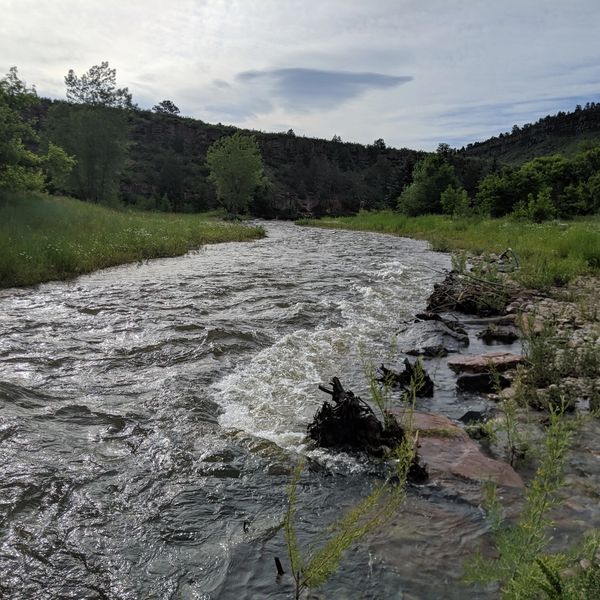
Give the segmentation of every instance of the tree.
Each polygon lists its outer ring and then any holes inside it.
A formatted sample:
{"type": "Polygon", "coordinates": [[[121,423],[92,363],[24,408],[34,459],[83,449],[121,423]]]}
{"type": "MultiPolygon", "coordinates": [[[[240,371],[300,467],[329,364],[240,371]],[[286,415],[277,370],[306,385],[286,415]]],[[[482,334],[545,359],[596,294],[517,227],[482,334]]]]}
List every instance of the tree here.
{"type": "Polygon", "coordinates": [[[77,163],[64,187],[69,192],[80,198],[94,202],[112,203],[117,201],[120,176],[125,164],[128,144],[128,114],[126,110],[132,107],[131,95],[126,88],[116,88],[116,70],[109,68],[108,61],[90,68],[88,72],[78,78],[71,69],[65,78],[67,99],[77,105],[55,104],[50,108],[46,125],[46,134],[50,142],[57,143],[76,156],[77,163]]]}
{"type": "Polygon", "coordinates": [[[464,188],[450,185],[441,193],[440,200],[441,207],[444,213],[456,217],[463,217],[468,215],[470,210],[470,204],[467,192],[464,188]]]}
{"type": "Polygon", "coordinates": [[[126,111],[102,106],[72,106],[63,103],[53,105],[48,112],[45,132],[50,142],[58,144],[76,157],[77,164],[64,184],[63,189],[81,199],[97,203],[111,204],[117,201],[120,175],[125,165],[128,142],[128,123],[126,111]]]}
{"type": "Polygon", "coordinates": [[[32,127],[22,116],[27,110],[39,102],[34,88],[27,88],[26,84],[18,77],[17,67],[12,67],[6,77],[0,80],[0,189],[15,191],[43,191],[48,183],[56,183],[66,176],[74,164],[73,158],[68,156],[60,146],[50,145],[46,155],[40,154],[29,148],[37,146],[38,138],[32,127]]]}
{"type": "Polygon", "coordinates": [[[110,69],[108,61],[104,61],[99,65],[95,65],[90,68],[87,73],[78,78],[71,68],[65,78],[65,82],[67,89],[66,94],[68,101],[79,104],[86,104],[94,106],[100,106],[122,108],[132,108],[132,97],[127,88],[116,88],[116,69],[110,69]]]}
{"type": "Polygon", "coordinates": [[[152,110],[157,113],[161,114],[174,115],[178,115],[180,112],[179,108],[170,100],[163,100],[154,106],[152,110]]]}
{"type": "Polygon", "coordinates": [[[219,200],[229,214],[236,215],[245,212],[256,189],[263,179],[263,164],[259,148],[254,137],[238,132],[228,137],[223,137],[211,145],[207,152],[206,161],[210,171],[210,179],[215,186],[219,200]]]}
{"type": "Polygon", "coordinates": [[[416,164],[413,173],[413,181],[401,194],[398,201],[398,210],[410,216],[441,212],[440,200],[442,192],[450,186],[458,187],[459,183],[453,167],[449,164],[444,156],[440,154],[430,154],[416,164]]]}

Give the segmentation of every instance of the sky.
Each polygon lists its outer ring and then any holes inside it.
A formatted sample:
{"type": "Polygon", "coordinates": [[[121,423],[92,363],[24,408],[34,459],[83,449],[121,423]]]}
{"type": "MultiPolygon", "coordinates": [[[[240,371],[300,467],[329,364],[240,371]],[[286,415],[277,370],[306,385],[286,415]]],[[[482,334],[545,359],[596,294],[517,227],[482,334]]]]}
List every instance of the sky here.
{"type": "Polygon", "coordinates": [[[142,0],[0,0],[0,74],[17,65],[21,78],[34,85],[41,96],[65,99],[64,77],[70,68],[80,75],[105,59],[116,70],[118,87],[128,87],[139,107],[148,109],[163,99],[171,99],[185,116],[264,131],[294,131],[299,135],[368,143],[382,137],[389,146],[433,150],[441,141],[455,147],[483,139],[547,115],[600,99],[600,0],[142,0]]]}

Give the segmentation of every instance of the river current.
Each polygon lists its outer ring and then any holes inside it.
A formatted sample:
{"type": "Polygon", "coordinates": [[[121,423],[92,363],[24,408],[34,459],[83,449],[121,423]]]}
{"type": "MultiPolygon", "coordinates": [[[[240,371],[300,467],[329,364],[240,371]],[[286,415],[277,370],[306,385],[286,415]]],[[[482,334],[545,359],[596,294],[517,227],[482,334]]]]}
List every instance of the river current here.
{"type": "MultiPolygon", "coordinates": [[[[287,570],[287,556],[281,528],[291,467],[300,455],[309,459],[299,487],[298,530],[302,544],[311,542],[342,511],[366,495],[379,476],[377,464],[313,449],[305,441],[306,425],[325,397],[316,387],[338,375],[346,387],[368,398],[368,388],[360,362],[366,358],[377,363],[389,357],[399,326],[422,308],[449,257],[429,251],[426,243],[376,234],[300,228],[288,223],[269,223],[265,240],[208,246],[186,256],[103,270],[71,281],[0,291],[0,597],[13,600],[96,599],[126,600],[291,598],[290,576],[277,578],[272,557],[279,556],[287,570]]],[[[478,505],[429,488],[410,494],[401,516],[382,532],[374,532],[347,554],[339,570],[315,598],[481,598],[460,584],[461,565],[487,530],[478,505]]],[[[456,410],[439,402],[438,410],[455,417],[456,410]]]]}

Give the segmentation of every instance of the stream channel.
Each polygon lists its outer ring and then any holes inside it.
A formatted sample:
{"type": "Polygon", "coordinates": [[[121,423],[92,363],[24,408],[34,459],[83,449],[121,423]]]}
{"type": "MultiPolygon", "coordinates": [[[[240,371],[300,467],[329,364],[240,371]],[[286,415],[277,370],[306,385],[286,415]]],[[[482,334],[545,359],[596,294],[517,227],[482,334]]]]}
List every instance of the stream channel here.
{"type": "MultiPolygon", "coordinates": [[[[97,599],[124,600],[292,598],[290,576],[277,579],[273,558],[278,555],[289,571],[282,526],[291,467],[300,455],[309,459],[299,487],[298,534],[302,545],[316,540],[327,525],[368,493],[381,474],[375,461],[313,449],[305,441],[305,427],[326,396],[316,387],[338,375],[345,386],[367,399],[368,388],[361,364],[361,354],[379,364],[389,356],[401,326],[423,308],[434,283],[442,279],[450,257],[430,251],[424,242],[376,234],[300,228],[288,223],[267,223],[267,238],[255,242],[212,245],[185,256],[107,269],[69,281],[0,292],[0,597],[12,600],[97,599]]],[[[372,533],[346,554],[340,568],[315,597],[338,599],[494,598],[496,591],[476,591],[460,582],[463,564],[485,538],[487,526],[479,504],[479,484],[465,484],[461,492],[433,483],[410,490],[404,508],[383,531],[372,533]]],[[[482,403],[476,399],[456,399],[452,377],[442,370],[432,373],[439,391],[421,407],[455,418],[482,403]]]]}

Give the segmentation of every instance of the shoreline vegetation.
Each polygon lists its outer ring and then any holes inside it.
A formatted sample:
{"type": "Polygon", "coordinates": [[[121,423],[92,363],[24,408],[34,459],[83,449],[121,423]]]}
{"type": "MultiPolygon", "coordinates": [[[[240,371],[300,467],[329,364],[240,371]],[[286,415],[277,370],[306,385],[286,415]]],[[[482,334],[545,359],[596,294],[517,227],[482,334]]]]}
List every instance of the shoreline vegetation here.
{"type": "Polygon", "coordinates": [[[264,228],[220,221],[218,213],[182,214],[143,212],[111,208],[70,198],[23,192],[4,194],[0,199],[0,288],[23,286],[55,280],[62,280],[107,267],[154,258],[178,256],[206,244],[225,242],[254,240],[264,236],[264,228]]]}
{"type": "Polygon", "coordinates": [[[475,255],[500,253],[511,247],[516,254],[521,267],[514,277],[523,286],[546,292],[552,287],[565,285],[580,275],[600,275],[600,218],[588,217],[565,222],[553,221],[539,224],[507,218],[457,217],[430,215],[411,217],[390,211],[362,212],[355,216],[315,219],[304,219],[296,221],[297,225],[384,233],[429,241],[433,251],[456,252],[465,251],[475,255]]]}

